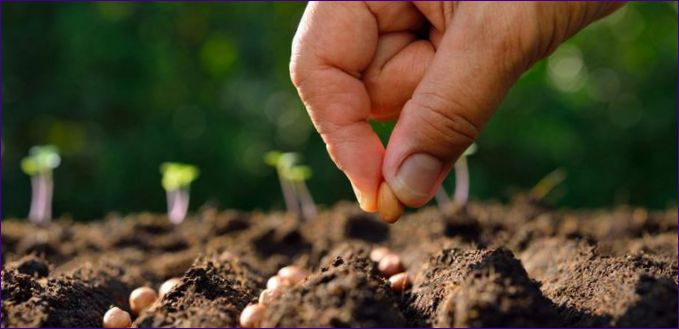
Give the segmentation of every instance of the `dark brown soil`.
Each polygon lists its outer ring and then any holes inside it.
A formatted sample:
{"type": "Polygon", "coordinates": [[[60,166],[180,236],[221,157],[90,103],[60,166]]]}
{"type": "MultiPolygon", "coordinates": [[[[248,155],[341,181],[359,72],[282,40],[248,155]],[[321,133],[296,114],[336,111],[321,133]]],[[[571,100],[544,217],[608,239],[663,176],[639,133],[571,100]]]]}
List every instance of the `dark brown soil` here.
{"type": "Polygon", "coordinates": [[[248,303],[254,299],[263,284],[263,279],[246,264],[226,253],[218,256],[201,257],[194,263],[184,275],[180,283],[165,296],[159,304],[143,313],[136,319],[135,324],[140,327],[186,327],[207,326],[211,327],[226,326],[232,327],[238,325],[238,319],[241,311],[248,303]]]}
{"type": "Polygon", "coordinates": [[[349,245],[343,245],[332,251],[321,263],[320,269],[310,275],[304,283],[286,290],[283,296],[270,305],[263,326],[268,327],[311,327],[315,326],[328,327],[402,327],[407,324],[399,309],[399,297],[391,291],[384,278],[380,277],[374,265],[368,258],[369,249],[365,247],[356,247],[349,245]]]}
{"type": "Polygon", "coordinates": [[[413,323],[420,326],[451,327],[508,326],[515,327],[548,326],[558,325],[557,317],[550,302],[541,293],[538,284],[530,279],[521,264],[510,251],[503,248],[496,249],[446,249],[433,256],[416,277],[414,288],[409,295],[411,300],[406,304],[412,309],[412,319],[420,321],[413,323]]]}
{"type": "Polygon", "coordinates": [[[180,284],[133,320],[136,327],[237,327],[239,315],[245,306],[256,301],[268,278],[281,267],[293,264],[305,268],[310,274],[302,283],[283,289],[283,294],[268,306],[263,325],[274,327],[323,326],[345,327],[576,326],[677,326],[677,210],[655,211],[629,208],[589,211],[556,211],[528,201],[517,201],[509,206],[492,203],[472,203],[466,210],[441,212],[431,207],[409,214],[391,226],[349,204],[340,204],[305,223],[292,214],[203,210],[176,228],[163,215],[139,214],[123,218],[113,215],[87,225],[63,219],[40,231],[25,221],[9,219],[2,221],[2,326],[53,327],[100,326],[104,312],[113,305],[129,311],[128,296],[132,289],[145,285],[156,288],[169,277],[181,277],[180,284]],[[374,246],[387,246],[399,255],[413,283],[412,289],[395,294],[367,256],[374,246]]]}

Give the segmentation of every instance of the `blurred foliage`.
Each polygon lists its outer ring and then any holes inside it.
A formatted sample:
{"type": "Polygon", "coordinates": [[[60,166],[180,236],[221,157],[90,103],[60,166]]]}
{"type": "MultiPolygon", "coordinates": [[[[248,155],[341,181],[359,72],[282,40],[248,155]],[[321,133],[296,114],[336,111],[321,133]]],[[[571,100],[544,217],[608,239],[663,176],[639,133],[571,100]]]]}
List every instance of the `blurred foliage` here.
{"type": "MultiPolygon", "coordinates": [[[[324,204],[353,198],[349,183],[332,164],[321,141],[314,131],[288,78],[288,64],[291,40],[304,7],[301,3],[202,4],[120,3],[2,3],[2,101],[3,115],[2,217],[26,215],[30,200],[30,179],[21,172],[20,161],[32,145],[52,143],[62,151],[63,165],[55,171],[55,214],[69,213],[78,218],[93,218],[111,211],[164,211],[165,201],[157,166],[166,160],[197,164],[203,177],[192,185],[193,210],[206,202],[239,209],[283,208],[275,170],[261,161],[266,150],[277,149],[302,153],[315,174],[308,184],[316,200],[324,204]]],[[[557,206],[594,207],[626,203],[651,207],[675,205],[677,193],[677,5],[657,4],[633,4],[586,29],[524,75],[509,95],[478,141],[479,151],[470,160],[473,198],[507,200],[514,192],[528,189],[558,167],[569,176],[550,196],[557,206]]],[[[384,139],[388,134],[391,124],[375,124],[384,139]]],[[[451,177],[444,183],[451,192],[453,184],[451,177]]]]}

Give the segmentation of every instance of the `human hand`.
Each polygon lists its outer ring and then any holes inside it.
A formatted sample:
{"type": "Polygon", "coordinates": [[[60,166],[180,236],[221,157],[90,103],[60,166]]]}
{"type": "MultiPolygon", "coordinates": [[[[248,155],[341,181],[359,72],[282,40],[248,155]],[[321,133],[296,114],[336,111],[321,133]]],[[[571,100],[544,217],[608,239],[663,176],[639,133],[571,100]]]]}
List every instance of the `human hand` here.
{"type": "Polygon", "coordinates": [[[290,68],[292,80],[302,99],[335,164],[348,176],[361,207],[365,211],[375,212],[378,187],[384,179],[401,202],[410,207],[419,207],[429,201],[460,155],[476,138],[508,90],[524,71],[557,48],[559,44],[589,24],[620,7],[621,3],[575,2],[522,2],[518,3],[468,2],[312,2],[307,7],[293,42],[290,68]],[[383,120],[398,119],[385,149],[369,123],[368,119],[383,120]]]}

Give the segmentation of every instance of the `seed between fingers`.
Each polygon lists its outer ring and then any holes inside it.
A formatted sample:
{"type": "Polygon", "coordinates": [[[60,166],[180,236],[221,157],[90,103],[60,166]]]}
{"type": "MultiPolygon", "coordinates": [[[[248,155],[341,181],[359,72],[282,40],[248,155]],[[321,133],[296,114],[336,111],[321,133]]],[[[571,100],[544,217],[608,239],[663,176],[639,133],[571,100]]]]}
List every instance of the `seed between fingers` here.
{"type": "Polygon", "coordinates": [[[397,221],[404,212],[404,207],[395,195],[389,186],[386,182],[382,182],[379,189],[378,194],[378,201],[377,203],[379,216],[387,223],[393,223],[397,221]]]}

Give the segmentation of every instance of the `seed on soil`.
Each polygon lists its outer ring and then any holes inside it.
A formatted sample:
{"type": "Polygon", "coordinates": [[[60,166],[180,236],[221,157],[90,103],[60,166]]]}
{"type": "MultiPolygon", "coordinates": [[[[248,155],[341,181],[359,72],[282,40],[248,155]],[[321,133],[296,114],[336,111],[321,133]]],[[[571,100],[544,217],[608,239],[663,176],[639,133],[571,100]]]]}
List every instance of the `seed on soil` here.
{"type": "Polygon", "coordinates": [[[378,199],[377,203],[379,216],[387,223],[393,223],[397,221],[404,212],[404,207],[392,191],[388,184],[386,182],[382,182],[379,189],[378,194],[378,199]]]}
{"type": "Polygon", "coordinates": [[[242,327],[249,328],[259,327],[261,322],[263,319],[265,314],[266,308],[263,304],[252,304],[245,307],[240,316],[240,324],[242,327]]]}
{"type": "Polygon", "coordinates": [[[379,262],[382,258],[388,254],[392,253],[391,252],[388,248],[384,247],[377,247],[373,249],[372,249],[369,256],[370,259],[375,262],[379,262]]]}
{"type": "Polygon", "coordinates": [[[106,328],[129,328],[132,322],[129,313],[117,307],[113,307],[106,312],[103,318],[103,326],[106,328]]]}
{"type": "Polygon", "coordinates": [[[166,294],[175,286],[180,282],[180,278],[171,278],[167,280],[159,287],[159,292],[158,290],[159,296],[157,297],[162,298],[166,294]]]}
{"type": "Polygon", "coordinates": [[[407,272],[404,272],[393,275],[388,279],[390,284],[391,289],[396,292],[401,292],[405,290],[410,287],[411,283],[409,278],[407,272]]]}
{"type": "Polygon", "coordinates": [[[291,266],[286,266],[280,269],[277,276],[283,281],[287,284],[294,285],[304,280],[307,275],[307,272],[299,267],[298,266],[290,265],[291,266]]]}
{"type": "Polygon", "coordinates": [[[277,275],[276,275],[269,278],[266,285],[267,289],[276,289],[282,286],[284,283],[281,278],[277,275]]]}
{"type": "Polygon", "coordinates": [[[145,309],[155,302],[158,297],[156,291],[149,287],[141,287],[132,291],[129,297],[129,302],[131,311],[136,315],[140,313],[145,309]]]}
{"type": "Polygon", "coordinates": [[[281,290],[279,289],[265,289],[260,293],[259,300],[258,300],[260,304],[268,304],[270,303],[281,295],[281,290]]]}
{"type": "Polygon", "coordinates": [[[404,268],[402,264],[399,256],[395,254],[388,254],[381,259],[378,264],[378,269],[384,276],[389,277],[404,271],[404,268]]]}

